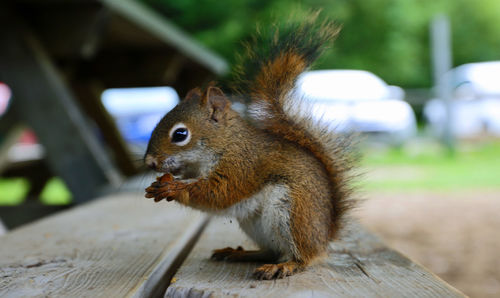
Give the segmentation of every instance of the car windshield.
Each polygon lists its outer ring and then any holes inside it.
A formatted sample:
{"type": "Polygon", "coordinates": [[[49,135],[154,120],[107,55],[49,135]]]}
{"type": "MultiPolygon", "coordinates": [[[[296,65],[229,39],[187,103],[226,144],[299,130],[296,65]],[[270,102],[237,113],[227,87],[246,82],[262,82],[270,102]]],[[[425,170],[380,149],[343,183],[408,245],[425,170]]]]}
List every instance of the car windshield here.
{"type": "Polygon", "coordinates": [[[166,113],[175,107],[179,100],[177,92],[172,87],[149,87],[147,88],[128,88],[108,89],[103,92],[102,97],[102,101],[107,110],[116,117],[131,115],[159,113],[166,113]]]}
{"type": "Polygon", "coordinates": [[[312,71],[304,73],[299,78],[296,87],[298,94],[316,102],[321,101],[347,101],[370,100],[377,100],[386,98],[388,95],[388,87],[385,82],[370,72],[354,70],[325,70],[323,71],[312,71]]]}
{"type": "Polygon", "coordinates": [[[476,63],[466,64],[457,68],[456,71],[456,76],[459,81],[458,83],[463,82],[469,82],[473,84],[474,90],[480,94],[487,95],[500,95],[500,61],[498,62],[492,62],[476,63]]]}

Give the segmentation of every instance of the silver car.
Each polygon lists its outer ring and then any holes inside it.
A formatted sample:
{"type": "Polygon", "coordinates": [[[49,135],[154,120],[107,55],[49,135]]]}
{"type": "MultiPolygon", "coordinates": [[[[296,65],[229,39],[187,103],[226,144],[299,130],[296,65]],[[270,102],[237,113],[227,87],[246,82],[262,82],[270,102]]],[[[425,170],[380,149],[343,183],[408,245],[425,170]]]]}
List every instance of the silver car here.
{"type": "MultiPolygon", "coordinates": [[[[492,62],[487,62],[464,64],[453,69],[447,74],[452,85],[451,126],[451,130],[454,135],[459,138],[468,138],[486,134],[496,136],[500,136],[500,61],[494,61],[492,62]]],[[[446,120],[446,108],[443,100],[439,99],[431,99],[424,107],[424,116],[427,120],[431,130],[435,135],[440,136],[443,134],[446,120]]]]}
{"type": "Polygon", "coordinates": [[[410,105],[404,101],[405,92],[399,87],[387,85],[382,79],[370,72],[359,70],[318,70],[303,73],[299,78],[296,85],[296,91],[298,95],[307,99],[313,106],[313,114],[315,118],[328,122],[339,132],[352,131],[370,134],[377,138],[396,144],[400,144],[416,134],[416,122],[415,115],[410,105]]]}

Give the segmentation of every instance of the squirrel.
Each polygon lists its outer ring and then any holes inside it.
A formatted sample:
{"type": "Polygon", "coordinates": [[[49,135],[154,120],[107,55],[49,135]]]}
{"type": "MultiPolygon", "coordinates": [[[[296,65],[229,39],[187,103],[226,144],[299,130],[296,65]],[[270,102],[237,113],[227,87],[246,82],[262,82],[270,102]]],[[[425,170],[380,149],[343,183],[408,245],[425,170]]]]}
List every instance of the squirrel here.
{"type": "Polygon", "coordinates": [[[214,250],[212,260],[265,262],[253,272],[256,279],[274,279],[286,277],[302,270],[326,254],[329,242],[335,239],[344,221],[346,211],[352,207],[351,188],[348,183],[352,162],[349,138],[333,133],[326,124],[315,121],[297,112],[305,103],[294,94],[294,85],[299,75],[309,67],[337,35],[340,29],[332,22],[317,22],[314,16],[299,24],[290,23],[267,38],[260,34],[254,39],[255,43],[247,47],[246,59],[239,67],[239,78],[234,89],[242,96],[248,96],[250,103],[249,112],[251,120],[247,120],[231,109],[231,102],[221,89],[212,85],[202,91],[199,87],[189,91],[183,100],[161,120],[153,131],[144,159],[146,164],[157,172],[166,173],[146,188],[146,197],[159,201],[164,199],[214,214],[236,217],[243,231],[259,246],[260,250],[245,250],[241,247],[214,250]]]}

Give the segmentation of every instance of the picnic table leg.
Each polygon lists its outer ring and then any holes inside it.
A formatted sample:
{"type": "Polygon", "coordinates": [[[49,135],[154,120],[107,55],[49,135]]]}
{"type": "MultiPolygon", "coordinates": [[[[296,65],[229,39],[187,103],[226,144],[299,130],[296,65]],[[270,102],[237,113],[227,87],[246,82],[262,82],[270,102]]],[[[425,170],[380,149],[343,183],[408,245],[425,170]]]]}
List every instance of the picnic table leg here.
{"type": "Polygon", "coordinates": [[[118,129],[113,119],[104,106],[101,100],[100,96],[104,88],[100,88],[98,82],[77,79],[72,85],[75,94],[80,104],[89,116],[95,121],[102,133],[107,143],[114,154],[114,161],[124,175],[131,176],[138,173],[138,167],[132,162],[140,157],[132,158],[132,153],[129,151],[126,143],[118,129]]]}

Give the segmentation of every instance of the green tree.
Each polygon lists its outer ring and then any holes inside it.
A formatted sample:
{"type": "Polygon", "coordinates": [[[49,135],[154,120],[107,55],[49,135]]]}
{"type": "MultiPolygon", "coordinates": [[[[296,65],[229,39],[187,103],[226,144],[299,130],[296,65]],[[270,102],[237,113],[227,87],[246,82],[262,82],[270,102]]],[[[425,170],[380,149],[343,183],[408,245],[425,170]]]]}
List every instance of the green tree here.
{"type": "Polygon", "coordinates": [[[250,0],[228,1],[200,0],[141,0],[156,9],[208,47],[226,58],[230,63],[234,63],[238,54],[242,52],[241,42],[249,39],[254,32],[257,24],[262,31],[292,15],[298,18],[312,10],[321,9],[323,17],[337,20],[344,28],[335,44],[314,67],[323,69],[336,68],[348,68],[369,70],[379,75],[389,83],[409,87],[429,87],[432,83],[429,47],[429,24],[435,14],[444,13],[449,15],[452,23],[452,31],[454,58],[454,65],[477,61],[500,60],[500,1],[496,0],[306,0],[299,1],[279,0],[250,0]]]}

